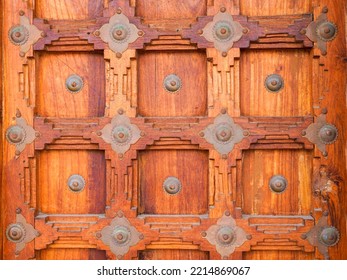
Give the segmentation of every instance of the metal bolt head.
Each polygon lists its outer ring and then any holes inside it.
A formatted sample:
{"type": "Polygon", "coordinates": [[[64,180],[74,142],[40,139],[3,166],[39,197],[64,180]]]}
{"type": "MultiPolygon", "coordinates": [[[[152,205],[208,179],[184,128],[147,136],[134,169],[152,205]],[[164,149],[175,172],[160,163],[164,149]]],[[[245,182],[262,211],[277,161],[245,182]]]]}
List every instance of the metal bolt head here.
{"type": "Polygon", "coordinates": [[[236,241],[236,234],[234,230],[229,226],[223,226],[219,228],[219,229],[216,233],[216,240],[219,245],[224,246],[228,246],[232,244],[236,241]]]}
{"type": "Polygon", "coordinates": [[[22,211],[22,209],[21,208],[17,208],[16,210],[16,214],[20,214],[22,211]]]}
{"type": "Polygon", "coordinates": [[[163,188],[166,193],[170,195],[176,195],[181,191],[182,187],[181,181],[176,177],[172,176],[170,176],[166,178],[163,183],[163,188]]]}
{"type": "Polygon", "coordinates": [[[7,227],[6,232],[6,236],[9,241],[16,243],[18,243],[22,242],[25,237],[25,230],[21,223],[14,223],[16,224],[11,224],[7,227]]]}
{"type": "Polygon", "coordinates": [[[70,93],[77,93],[81,91],[83,87],[83,79],[79,75],[73,74],[67,78],[65,82],[66,88],[70,93]]]}
{"type": "Polygon", "coordinates": [[[317,26],[316,31],[319,38],[320,39],[324,41],[330,41],[334,39],[336,37],[337,33],[337,28],[335,24],[329,21],[325,21],[317,26]]]}
{"type": "Polygon", "coordinates": [[[11,27],[8,33],[8,36],[11,42],[15,45],[24,45],[27,41],[29,37],[29,32],[27,28],[25,26],[21,25],[16,25],[11,27]]]}
{"type": "Polygon", "coordinates": [[[202,231],[201,234],[202,237],[206,237],[207,235],[206,231],[202,231]]]}
{"type": "Polygon", "coordinates": [[[19,13],[20,16],[24,16],[25,14],[26,13],[22,10],[20,10],[19,13]]]}
{"type": "Polygon", "coordinates": [[[144,35],[144,32],[141,30],[138,31],[138,36],[140,36],[140,37],[144,35]]]}
{"type": "Polygon", "coordinates": [[[76,174],[69,176],[67,183],[68,186],[71,191],[77,193],[83,191],[83,190],[85,186],[86,185],[85,180],[81,175],[76,174]]]}
{"type": "Polygon", "coordinates": [[[220,10],[220,12],[225,13],[226,12],[226,8],[225,7],[221,7],[220,10]]]}
{"type": "Polygon", "coordinates": [[[330,124],[324,124],[320,129],[318,133],[319,138],[322,143],[327,144],[331,144],[335,142],[338,136],[338,132],[336,127],[334,125],[330,124]]]}
{"type": "Polygon", "coordinates": [[[339,231],[334,227],[325,227],[320,233],[319,239],[320,243],[326,246],[333,246],[337,244],[339,240],[340,236],[339,231]]]}
{"type": "Polygon", "coordinates": [[[270,74],[265,80],[265,86],[268,91],[273,92],[278,92],[283,88],[284,84],[283,78],[280,75],[276,74],[270,74]]]}
{"type": "Polygon", "coordinates": [[[24,128],[18,125],[12,125],[14,126],[10,126],[6,131],[6,138],[9,143],[13,145],[18,145],[24,142],[26,137],[26,133],[24,128]]]}
{"type": "Polygon", "coordinates": [[[95,36],[100,36],[100,31],[98,30],[97,29],[94,33],[95,36]]]}
{"type": "Polygon", "coordinates": [[[279,193],[277,194],[284,192],[287,187],[288,182],[287,182],[286,178],[281,175],[274,175],[269,181],[269,186],[271,190],[275,193],[279,193]]]}
{"type": "Polygon", "coordinates": [[[180,77],[175,74],[169,74],[171,75],[167,75],[164,79],[163,84],[165,90],[171,93],[175,93],[179,91],[180,90],[182,86],[182,82],[180,78],[180,77]]]}

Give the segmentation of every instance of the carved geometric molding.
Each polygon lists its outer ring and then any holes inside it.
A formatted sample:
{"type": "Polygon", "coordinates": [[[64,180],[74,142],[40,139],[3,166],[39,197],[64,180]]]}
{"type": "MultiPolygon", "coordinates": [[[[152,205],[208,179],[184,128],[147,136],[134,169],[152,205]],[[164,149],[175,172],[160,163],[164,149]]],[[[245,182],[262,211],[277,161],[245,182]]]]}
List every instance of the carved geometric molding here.
{"type": "Polygon", "coordinates": [[[25,217],[20,214],[16,214],[16,223],[11,224],[7,227],[6,231],[6,235],[7,239],[11,242],[16,243],[16,247],[15,252],[16,255],[19,255],[19,252],[23,250],[25,246],[25,244],[31,242],[32,240],[40,235],[38,231],[36,231],[32,225],[27,223],[25,217]]]}
{"type": "Polygon", "coordinates": [[[20,23],[21,24],[12,26],[9,30],[8,33],[9,40],[15,45],[20,46],[20,56],[24,56],[30,49],[31,45],[35,44],[42,36],[42,31],[39,30],[35,25],[31,25],[29,20],[30,19],[25,16],[23,11],[21,11],[20,14],[20,23]]]}
{"type": "Polygon", "coordinates": [[[340,238],[340,234],[338,230],[334,227],[328,225],[328,214],[326,211],[314,227],[307,233],[302,235],[302,239],[307,239],[311,245],[316,246],[321,254],[323,255],[325,259],[329,259],[328,247],[334,246],[338,243],[340,238]]]}
{"type": "Polygon", "coordinates": [[[306,30],[304,29],[303,31],[310,40],[317,43],[317,46],[320,50],[323,55],[327,55],[327,42],[332,40],[337,36],[338,30],[337,26],[334,23],[327,20],[327,16],[328,8],[324,7],[321,14],[318,17],[316,21],[311,22],[308,26],[306,30]]]}
{"type": "Polygon", "coordinates": [[[234,21],[232,16],[227,13],[220,12],[214,16],[213,21],[208,23],[203,30],[202,36],[207,40],[214,43],[214,47],[219,51],[226,54],[230,48],[232,48],[233,44],[241,39],[243,32],[243,27],[238,22],[234,21]]]}
{"type": "Polygon", "coordinates": [[[97,132],[97,135],[101,137],[105,142],[111,144],[112,149],[119,154],[123,154],[129,150],[130,146],[138,141],[141,136],[141,132],[137,126],[133,124],[131,124],[130,119],[126,116],[122,114],[112,117],[111,123],[106,125],[102,130],[97,132]]]}
{"type": "Polygon", "coordinates": [[[124,215],[120,210],[112,221],[110,225],[105,227],[99,232],[96,233],[97,236],[100,236],[100,238],[105,245],[109,246],[113,254],[115,254],[118,259],[120,259],[128,252],[130,247],[136,245],[142,238],[143,240],[143,235],[136,230],[124,216],[124,215]]]}
{"type": "Polygon", "coordinates": [[[206,141],[214,146],[214,147],[221,155],[226,155],[233,150],[235,144],[241,142],[244,137],[249,134],[248,131],[244,131],[239,125],[235,124],[233,119],[227,114],[221,114],[215,118],[214,123],[210,125],[204,130],[200,132],[200,136],[205,138],[206,141]]]}
{"type": "Polygon", "coordinates": [[[15,120],[16,125],[12,125],[6,129],[6,138],[9,143],[16,146],[16,151],[15,153],[17,158],[21,152],[25,149],[26,145],[32,143],[39,134],[32,127],[28,125],[25,119],[21,117],[21,114],[18,109],[15,120]]]}
{"type": "Polygon", "coordinates": [[[251,235],[247,235],[245,231],[241,228],[237,226],[235,221],[228,212],[218,220],[216,225],[211,226],[206,232],[201,232],[202,236],[208,240],[210,244],[215,245],[217,252],[221,255],[223,259],[227,259],[235,250],[236,247],[240,247],[246,240],[251,239],[251,235]]]}
{"type": "Polygon", "coordinates": [[[322,114],[317,117],[317,121],[316,122],[311,124],[307,129],[302,131],[302,135],[307,138],[310,142],[314,143],[321,152],[325,158],[328,154],[326,150],[326,145],[331,144],[335,142],[338,136],[338,132],[337,128],[333,125],[326,122],[326,114],[322,114]]]}
{"type": "Polygon", "coordinates": [[[135,25],[130,23],[128,17],[121,13],[120,9],[117,13],[110,18],[109,23],[103,25],[99,30],[95,31],[95,35],[100,37],[105,43],[108,43],[109,48],[116,53],[123,53],[128,47],[129,43],[136,41],[139,37],[144,35],[143,31],[138,29],[135,25]]]}

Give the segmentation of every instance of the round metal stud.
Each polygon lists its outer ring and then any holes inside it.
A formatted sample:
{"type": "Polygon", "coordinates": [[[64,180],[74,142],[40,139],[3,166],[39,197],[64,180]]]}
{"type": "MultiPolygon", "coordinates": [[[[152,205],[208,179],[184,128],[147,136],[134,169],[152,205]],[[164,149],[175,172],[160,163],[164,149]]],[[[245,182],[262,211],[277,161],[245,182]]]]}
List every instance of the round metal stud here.
{"type": "Polygon", "coordinates": [[[284,81],[282,77],[280,75],[276,74],[270,74],[265,80],[265,86],[268,91],[273,92],[278,92],[282,89],[284,85],[284,81]]]}
{"type": "Polygon", "coordinates": [[[25,233],[25,229],[23,225],[19,223],[15,223],[17,224],[11,224],[7,227],[6,234],[8,240],[15,243],[19,243],[23,241],[25,237],[26,231],[25,233]]]}
{"type": "Polygon", "coordinates": [[[165,179],[163,183],[163,188],[165,192],[171,195],[175,195],[179,193],[182,187],[182,185],[180,181],[177,177],[171,176],[165,179]]]}
{"type": "Polygon", "coordinates": [[[232,26],[229,22],[225,21],[217,21],[213,28],[213,35],[216,40],[221,41],[228,41],[232,38],[234,34],[234,30],[232,26]]]}
{"type": "Polygon", "coordinates": [[[337,26],[333,23],[329,21],[324,21],[326,22],[323,22],[316,27],[316,31],[319,38],[320,39],[324,41],[330,41],[334,39],[336,37],[337,33],[337,26]]]}
{"type": "Polygon", "coordinates": [[[115,243],[119,246],[125,246],[130,242],[131,238],[131,233],[129,229],[127,227],[123,226],[116,226],[112,233],[112,236],[115,243]]]}
{"type": "Polygon", "coordinates": [[[320,129],[318,133],[319,138],[322,143],[326,144],[330,144],[335,142],[338,136],[338,131],[336,127],[334,125],[330,124],[324,124],[320,129]]]}
{"type": "Polygon", "coordinates": [[[75,174],[70,176],[67,182],[67,184],[70,190],[76,193],[79,192],[80,192],[84,189],[85,185],[85,181],[83,177],[80,175],[75,174]]]}
{"type": "Polygon", "coordinates": [[[71,75],[67,78],[65,83],[66,85],[67,90],[72,93],[78,93],[83,87],[83,79],[79,76],[74,74],[72,75],[71,75]]]}
{"type": "Polygon", "coordinates": [[[119,145],[125,145],[130,141],[131,137],[131,131],[127,126],[121,125],[119,125],[114,127],[111,133],[111,135],[113,142],[119,145]]]}
{"type": "Polygon", "coordinates": [[[129,37],[131,32],[129,28],[126,25],[122,24],[118,23],[120,24],[116,24],[111,28],[110,29],[110,34],[113,41],[118,43],[122,43],[126,41],[129,37]]]}
{"type": "Polygon", "coordinates": [[[165,90],[171,93],[175,93],[179,91],[180,90],[182,86],[182,82],[180,78],[176,75],[175,74],[171,74],[167,76],[166,76],[163,83],[165,90]]]}
{"type": "Polygon", "coordinates": [[[16,25],[12,27],[11,27],[9,31],[8,36],[11,42],[16,45],[22,45],[26,43],[29,37],[29,32],[25,26],[21,25],[16,25]]]}
{"type": "Polygon", "coordinates": [[[216,239],[219,245],[224,246],[229,246],[233,244],[236,240],[236,235],[234,231],[231,227],[227,226],[224,226],[219,229],[216,234],[216,239]]]}
{"type": "Polygon", "coordinates": [[[319,238],[320,243],[326,246],[332,246],[336,245],[339,241],[340,237],[339,231],[334,227],[325,227],[321,232],[319,238]]]}
{"type": "Polygon", "coordinates": [[[270,179],[269,184],[269,186],[272,191],[276,193],[282,193],[287,187],[288,183],[285,177],[284,177],[280,175],[275,175],[270,179]]]}
{"type": "Polygon", "coordinates": [[[10,126],[6,131],[6,138],[10,144],[17,145],[19,145],[23,143],[26,137],[26,133],[24,128],[20,126],[16,125],[12,126],[10,126]]]}
{"type": "Polygon", "coordinates": [[[224,144],[227,143],[229,143],[233,138],[233,130],[231,126],[229,124],[225,123],[220,123],[215,129],[215,136],[217,141],[224,144]]]}

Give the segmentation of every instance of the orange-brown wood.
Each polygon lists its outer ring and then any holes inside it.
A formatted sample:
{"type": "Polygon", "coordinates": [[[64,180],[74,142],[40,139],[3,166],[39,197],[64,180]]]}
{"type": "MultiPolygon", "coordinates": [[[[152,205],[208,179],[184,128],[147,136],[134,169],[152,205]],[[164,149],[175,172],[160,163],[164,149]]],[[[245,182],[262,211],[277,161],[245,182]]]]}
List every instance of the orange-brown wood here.
{"type": "Polygon", "coordinates": [[[341,237],[339,243],[328,250],[331,259],[347,259],[346,224],[347,194],[345,183],[347,178],[346,161],[346,51],[345,0],[285,0],[281,1],[257,0],[156,1],[152,0],[75,0],[71,1],[49,0],[25,1],[0,1],[2,20],[0,29],[1,43],[1,127],[0,154],[1,161],[0,226],[0,259],[219,259],[224,256],[204,237],[204,233],[224,215],[233,218],[249,237],[226,259],[321,259],[325,257],[303,235],[312,229],[321,217],[327,214],[328,224],[337,228],[341,237]],[[201,30],[218,12],[231,14],[243,27],[243,35],[228,52],[222,53],[201,36],[201,30]],[[95,32],[116,13],[123,14],[144,33],[122,53],[113,52],[95,32]],[[205,138],[204,130],[217,116],[228,114],[243,130],[244,139],[228,154],[220,154],[205,138]],[[125,219],[142,235],[139,241],[121,256],[102,241],[101,231],[117,219],[125,219]],[[103,140],[101,130],[117,115],[127,115],[140,131],[140,138],[125,151],[116,152],[123,144],[112,138],[112,145],[103,140]],[[327,44],[327,54],[323,54],[304,33],[307,26],[320,15],[324,5],[328,6],[327,18],[338,26],[337,38],[327,44]],[[328,153],[325,157],[305,136],[304,130],[317,121],[317,115],[325,113],[327,121],[337,127],[339,136],[336,142],[325,146],[328,153]],[[20,47],[12,44],[8,37],[8,30],[19,22],[19,14],[24,15],[41,31],[42,38],[26,53],[19,55],[20,47]],[[36,139],[19,154],[5,138],[6,130],[15,123],[20,116],[35,130],[36,139]],[[17,222],[19,216],[41,233],[19,252],[5,233],[9,225],[17,222]],[[284,80],[284,87],[278,94],[265,90],[265,78],[271,74],[280,74],[284,80]],[[271,192],[268,179],[277,174],[283,175],[288,181],[287,189],[281,195],[271,192]],[[163,188],[164,180],[170,176],[176,176],[182,183],[182,190],[176,195],[169,195],[163,188]],[[81,76],[85,85],[77,94],[67,91],[65,81],[72,73],[81,76]],[[183,87],[176,93],[166,92],[163,79],[170,74],[179,75],[183,87]],[[68,189],[67,180],[73,174],[82,175],[86,183],[82,192],[75,193],[68,189]]]}

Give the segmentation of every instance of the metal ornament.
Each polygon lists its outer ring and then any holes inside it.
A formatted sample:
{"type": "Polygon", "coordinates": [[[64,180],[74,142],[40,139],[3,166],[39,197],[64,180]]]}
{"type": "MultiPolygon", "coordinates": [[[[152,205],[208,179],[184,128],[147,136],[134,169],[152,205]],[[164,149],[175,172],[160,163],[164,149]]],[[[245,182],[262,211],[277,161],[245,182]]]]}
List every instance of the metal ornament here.
{"type": "Polygon", "coordinates": [[[25,149],[26,145],[32,143],[36,138],[37,133],[32,127],[28,125],[25,119],[20,116],[21,117],[16,117],[15,121],[15,125],[10,126],[6,131],[5,135],[7,140],[11,145],[15,145],[16,147],[16,156],[17,156],[25,149]]]}
{"type": "Polygon", "coordinates": [[[128,17],[121,13],[120,14],[116,13],[115,15],[110,18],[109,23],[104,24],[99,30],[97,30],[96,34],[100,33],[100,38],[106,43],[108,43],[109,48],[113,51],[117,53],[123,53],[127,49],[129,44],[135,41],[140,37],[139,34],[143,37],[144,32],[139,30],[135,25],[130,23],[128,17]]]}
{"type": "Polygon", "coordinates": [[[96,234],[101,235],[101,240],[105,245],[109,246],[110,250],[120,259],[128,252],[130,247],[135,245],[142,239],[142,235],[130,223],[124,216],[122,212],[120,211],[117,216],[111,222],[110,226],[104,227],[101,231],[96,234]]]}
{"type": "Polygon", "coordinates": [[[278,92],[283,89],[284,85],[284,81],[282,77],[280,75],[276,74],[272,74],[268,76],[267,77],[265,80],[265,85],[266,89],[270,92],[278,92]]]}
{"type": "Polygon", "coordinates": [[[334,125],[326,123],[326,114],[322,114],[317,117],[317,121],[316,122],[311,124],[307,129],[302,132],[303,136],[307,138],[310,142],[314,143],[317,147],[325,156],[326,152],[326,145],[334,143],[337,139],[338,135],[338,131],[336,127],[334,125]]]}
{"type": "Polygon", "coordinates": [[[233,120],[229,115],[225,114],[221,114],[215,118],[214,123],[210,125],[204,130],[203,129],[202,134],[207,142],[213,145],[216,150],[222,155],[227,154],[233,150],[235,144],[241,142],[244,137],[244,131],[239,125],[235,124],[233,120]]]}
{"type": "Polygon", "coordinates": [[[247,235],[245,231],[241,228],[237,226],[235,220],[230,216],[223,215],[218,221],[216,225],[212,225],[203,235],[209,242],[210,244],[215,245],[218,253],[224,258],[228,258],[230,254],[234,252],[236,248],[242,245],[247,239],[247,235]]]}
{"type": "Polygon", "coordinates": [[[76,93],[80,92],[83,87],[84,83],[83,84],[83,79],[79,76],[75,74],[74,74],[72,75],[71,75],[67,78],[65,83],[66,87],[67,90],[71,93],[76,93]]]}
{"type": "Polygon", "coordinates": [[[334,246],[338,243],[340,238],[340,234],[338,230],[334,227],[328,225],[328,218],[326,214],[326,212],[318,221],[316,225],[307,233],[302,236],[303,239],[307,239],[311,245],[312,245],[317,247],[319,252],[326,258],[324,259],[329,259],[329,256],[328,247],[334,246]]]}
{"type": "Polygon", "coordinates": [[[85,184],[85,179],[80,175],[76,174],[69,176],[67,183],[68,186],[71,191],[76,193],[80,192],[84,189],[86,182],[85,184]]]}
{"type": "Polygon", "coordinates": [[[317,43],[317,47],[322,51],[320,52],[324,55],[327,54],[327,42],[332,40],[337,36],[338,30],[337,26],[332,22],[328,21],[327,16],[327,9],[325,6],[322,13],[318,16],[317,20],[310,23],[307,28],[305,33],[308,38],[312,41],[317,43]]]}
{"type": "Polygon", "coordinates": [[[131,124],[130,120],[127,116],[123,115],[118,115],[112,118],[111,123],[106,125],[101,131],[100,137],[107,143],[111,144],[112,149],[118,154],[122,154],[129,150],[130,146],[138,141],[141,136],[141,132],[137,126],[133,124],[131,124]]]}
{"type": "Polygon", "coordinates": [[[11,27],[8,32],[8,37],[11,42],[12,43],[17,46],[20,46],[20,53],[23,57],[30,49],[31,45],[35,44],[41,37],[42,39],[42,31],[39,30],[35,25],[31,25],[28,17],[24,16],[20,16],[20,24],[11,27]]]}
{"type": "Polygon", "coordinates": [[[286,178],[281,175],[274,175],[269,181],[269,186],[272,191],[279,194],[280,193],[284,192],[287,187],[288,183],[286,179],[286,178]]]}
{"type": "Polygon", "coordinates": [[[166,76],[163,83],[164,87],[165,90],[171,93],[175,93],[179,91],[180,90],[182,86],[182,82],[180,78],[176,75],[175,74],[171,74],[166,76]]]}
{"type": "Polygon", "coordinates": [[[7,226],[6,232],[6,236],[9,241],[15,243],[16,245],[15,254],[18,255],[20,251],[22,251],[27,243],[31,242],[33,239],[39,236],[39,232],[35,230],[33,226],[32,225],[27,223],[25,217],[20,214],[16,214],[16,223],[11,224],[7,226]]]}
{"type": "Polygon", "coordinates": [[[232,47],[234,43],[240,40],[243,34],[243,27],[238,22],[234,21],[232,16],[229,14],[220,12],[213,17],[213,21],[208,23],[203,30],[202,36],[209,42],[213,42],[216,49],[221,52],[227,52],[232,47]]]}
{"type": "Polygon", "coordinates": [[[166,178],[163,184],[163,187],[164,191],[170,195],[175,195],[179,193],[182,187],[182,185],[180,181],[177,177],[171,176],[166,178]]]}

